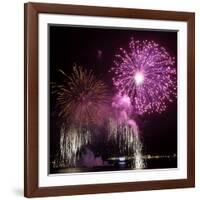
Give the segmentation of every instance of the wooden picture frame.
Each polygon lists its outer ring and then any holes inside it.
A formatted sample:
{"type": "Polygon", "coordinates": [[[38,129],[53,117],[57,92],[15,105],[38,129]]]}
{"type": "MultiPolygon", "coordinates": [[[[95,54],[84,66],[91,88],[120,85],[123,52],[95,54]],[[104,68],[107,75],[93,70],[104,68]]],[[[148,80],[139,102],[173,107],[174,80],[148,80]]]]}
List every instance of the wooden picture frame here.
{"type": "Polygon", "coordinates": [[[123,192],[145,190],[170,189],[173,188],[194,187],[195,183],[195,17],[194,13],[168,11],[148,10],[138,9],[116,8],[85,6],[56,4],[34,3],[25,3],[25,18],[24,27],[25,42],[24,47],[25,51],[24,60],[24,125],[24,187],[24,195],[27,197],[39,197],[65,195],[75,195],[101,193],[119,192],[123,192]],[[160,180],[137,181],[125,182],[122,179],[121,182],[93,184],[69,185],[40,187],[39,184],[39,128],[39,102],[38,98],[39,92],[39,55],[38,51],[39,47],[39,14],[45,14],[89,16],[134,19],[169,21],[185,22],[187,25],[187,50],[187,88],[185,92],[187,93],[187,122],[185,122],[187,125],[187,177],[178,179],[160,180]]]}

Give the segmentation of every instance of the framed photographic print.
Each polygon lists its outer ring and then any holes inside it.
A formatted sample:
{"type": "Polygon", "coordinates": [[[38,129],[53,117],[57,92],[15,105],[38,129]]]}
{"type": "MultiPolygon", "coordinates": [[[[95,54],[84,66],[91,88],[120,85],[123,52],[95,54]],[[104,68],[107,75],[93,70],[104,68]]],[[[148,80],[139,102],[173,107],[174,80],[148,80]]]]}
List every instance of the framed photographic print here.
{"type": "Polygon", "coordinates": [[[195,90],[195,57],[195,18],[194,13],[135,9],[35,3],[26,3],[25,8],[25,151],[25,196],[30,197],[85,194],[175,188],[188,187],[193,187],[195,183],[195,144],[194,127],[195,104],[194,100],[195,90]]]}

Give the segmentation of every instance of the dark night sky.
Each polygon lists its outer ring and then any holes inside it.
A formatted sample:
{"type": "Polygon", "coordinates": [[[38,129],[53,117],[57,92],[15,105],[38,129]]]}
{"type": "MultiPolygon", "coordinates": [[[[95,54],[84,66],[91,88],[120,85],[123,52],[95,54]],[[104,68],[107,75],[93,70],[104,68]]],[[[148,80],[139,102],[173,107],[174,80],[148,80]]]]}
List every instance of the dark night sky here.
{"type": "MultiPolygon", "coordinates": [[[[114,55],[119,52],[119,48],[122,47],[128,49],[129,38],[153,40],[166,48],[166,49],[171,55],[176,57],[177,53],[177,32],[169,32],[136,30],[112,29],[96,28],[92,27],[88,28],[84,27],[76,27],[56,26],[52,25],[49,27],[50,33],[50,50],[49,54],[50,60],[50,82],[62,83],[62,76],[57,70],[61,69],[67,73],[71,73],[73,64],[76,63],[86,67],[90,67],[98,77],[108,84],[112,93],[114,89],[112,85],[111,76],[108,72],[113,65],[114,55]]],[[[141,132],[141,137],[144,144],[144,150],[146,153],[159,154],[165,154],[176,153],[177,145],[177,103],[176,101],[170,105],[165,113],[161,114],[156,114],[149,116],[138,117],[138,121],[141,132]]],[[[55,152],[58,146],[59,128],[56,122],[58,120],[51,115],[50,122],[50,131],[51,153],[55,152]]],[[[50,111],[52,113],[55,103],[53,96],[51,96],[50,103],[51,106],[50,111]]]]}

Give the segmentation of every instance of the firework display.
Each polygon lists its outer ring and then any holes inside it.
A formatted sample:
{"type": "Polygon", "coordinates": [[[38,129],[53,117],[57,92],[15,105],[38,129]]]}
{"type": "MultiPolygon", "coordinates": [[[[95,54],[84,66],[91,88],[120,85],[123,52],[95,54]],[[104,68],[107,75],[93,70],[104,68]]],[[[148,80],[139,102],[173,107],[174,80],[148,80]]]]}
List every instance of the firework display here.
{"type": "Polygon", "coordinates": [[[132,107],[129,97],[125,95],[121,96],[118,93],[113,99],[112,103],[112,107],[114,112],[112,118],[109,119],[108,128],[108,141],[113,141],[119,148],[119,153],[124,156],[131,157],[132,157],[132,168],[136,169],[140,169],[144,167],[145,166],[144,162],[142,158],[142,144],[139,137],[139,129],[136,123],[133,119],[129,118],[131,117],[132,107]]]}
{"type": "Polygon", "coordinates": [[[93,124],[98,125],[102,123],[104,119],[105,114],[108,109],[108,93],[107,88],[103,82],[99,80],[98,81],[91,71],[87,71],[80,66],[73,66],[73,73],[69,77],[61,70],[60,71],[65,77],[64,84],[56,86],[54,86],[55,90],[54,93],[56,94],[57,100],[58,115],[62,122],[62,126],[60,130],[60,166],[76,166],[77,161],[80,157],[80,151],[83,147],[91,142],[91,134],[90,130],[89,125],[93,124]]]}
{"type": "Polygon", "coordinates": [[[142,144],[139,138],[138,128],[136,124],[133,126],[126,122],[122,123],[120,123],[116,120],[111,119],[109,120],[108,131],[109,129],[108,136],[108,141],[113,141],[115,145],[117,145],[119,148],[119,154],[125,156],[125,158],[131,158],[131,167],[134,169],[141,169],[145,167],[144,161],[142,158],[142,144]]]}
{"type": "Polygon", "coordinates": [[[107,110],[109,98],[108,91],[106,86],[101,80],[97,80],[92,71],[88,71],[82,67],[74,65],[73,69],[73,73],[71,75],[67,75],[61,70],[60,70],[65,77],[64,84],[58,85],[56,93],[57,97],[57,106],[59,111],[58,115],[61,117],[64,122],[69,123],[71,122],[79,124],[83,124],[96,123],[94,124],[102,123],[104,117],[107,110]]]}
{"type": "Polygon", "coordinates": [[[176,96],[176,70],[174,66],[175,64],[175,58],[170,56],[166,49],[153,41],[144,40],[142,41],[132,38],[129,44],[129,50],[127,50],[120,48],[121,53],[116,55],[115,66],[110,70],[114,72],[113,83],[114,85],[120,93],[128,95],[131,99],[132,104],[134,108],[134,112],[139,114],[150,113],[156,112],[161,113],[166,110],[168,102],[172,102],[176,96]]]}
{"type": "MultiPolygon", "coordinates": [[[[64,46],[63,49],[67,49],[68,61],[62,61],[66,59],[64,54],[57,54],[58,60],[53,59],[52,63],[56,63],[55,68],[51,75],[51,94],[50,109],[52,114],[51,119],[51,152],[50,163],[52,173],[83,172],[110,171],[136,169],[166,168],[166,166],[177,167],[176,150],[172,151],[167,145],[159,143],[160,147],[155,147],[162,139],[156,140],[164,133],[166,138],[167,130],[162,129],[162,124],[166,125],[170,124],[172,132],[175,133],[173,137],[174,143],[176,142],[176,134],[177,128],[170,118],[176,112],[177,83],[176,50],[172,51],[162,41],[149,39],[136,33],[135,38],[130,38],[130,33],[127,37],[129,39],[128,48],[125,48],[126,43],[121,43],[122,40],[117,41],[113,37],[113,46],[107,50],[99,44],[93,48],[82,46],[85,40],[79,40],[70,45],[70,41],[67,42],[72,49],[64,46]],[[170,159],[158,162],[155,158],[170,159]],[[159,151],[163,148],[169,148],[169,150],[159,151]],[[74,62],[79,63],[83,63],[81,65],[73,64],[74,62]],[[134,39],[138,36],[144,39],[134,39]],[[174,157],[167,156],[169,152],[174,157]],[[119,48],[118,54],[115,54],[118,48],[119,48]],[[118,47],[122,44],[121,48],[118,47]]],[[[91,37],[99,37],[99,35],[94,31],[91,37]]],[[[77,32],[80,37],[87,37],[87,34],[81,35],[77,32]]],[[[53,47],[57,48],[56,42],[53,47]]]]}

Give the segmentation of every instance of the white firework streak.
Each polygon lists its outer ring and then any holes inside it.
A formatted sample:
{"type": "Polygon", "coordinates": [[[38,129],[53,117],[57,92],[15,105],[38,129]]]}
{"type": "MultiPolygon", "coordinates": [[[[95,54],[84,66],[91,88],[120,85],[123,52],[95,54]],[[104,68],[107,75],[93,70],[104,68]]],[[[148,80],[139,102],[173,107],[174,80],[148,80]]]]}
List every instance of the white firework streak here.
{"type": "MultiPolygon", "coordinates": [[[[145,167],[144,159],[142,157],[142,147],[143,147],[139,137],[139,131],[137,126],[135,122],[130,124],[131,123],[127,122],[119,123],[117,120],[111,119],[110,118],[108,128],[109,132],[108,137],[108,141],[113,141],[119,145],[119,149],[120,153],[121,153],[128,157],[132,157],[133,158],[132,167],[136,169],[141,169],[145,167]]],[[[131,120],[132,122],[134,121],[132,120],[131,120]]]]}
{"type": "Polygon", "coordinates": [[[60,154],[61,158],[60,162],[60,166],[74,166],[72,167],[76,166],[78,160],[80,155],[79,154],[82,148],[86,145],[90,143],[91,143],[91,135],[90,131],[86,128],[84,126],[84,128],[80,126],[79,128],[73,126],[67,129],[63,126],[62,127],[60,133],[61,134],[60,139],[60,154]]]}

